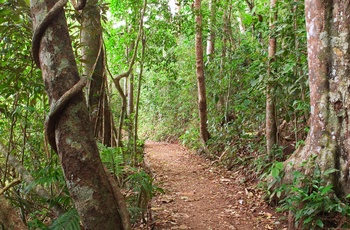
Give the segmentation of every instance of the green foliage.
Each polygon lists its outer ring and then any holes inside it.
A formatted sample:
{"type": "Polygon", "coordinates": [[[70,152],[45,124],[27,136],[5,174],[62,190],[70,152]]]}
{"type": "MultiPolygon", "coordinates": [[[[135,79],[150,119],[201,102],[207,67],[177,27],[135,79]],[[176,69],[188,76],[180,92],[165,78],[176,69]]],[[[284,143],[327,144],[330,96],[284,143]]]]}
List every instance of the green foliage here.
{"type": "MultiPolygon", "coordinates": [[[[265,89],[267,84],[273,85],[276,101],[278,124],[285,120],[289,125],[285,133],[292,137],[297,147],[301,145],[308,130],[306,122],[309,108],[307,81],[306,38],[303,2],[279,1],[277,5],[278,15],[274,31],[269,28],[270,11],[267,0],[255,2],[253,9],[247,5],[248,1],[217,1],[216,22],[213,26],[216,34],[214,55],[209,60],[204,51],[208,112],[208,126],[212,137],[207,144],[212,158],[231,168],[236,165],[249,165],[251,172],[264,175],[271,173],[277,182],[283,174],[283,163],[273,161],[283,161],[286,157],[283,152],[284,143],[276,146],[270,156],[265,154],[263,131],[265,119],[265,89]],[[272,77],[267,79],[267,42],[270,35],[277,37],[277,53],[272,68],[272,77]]],[[[19,202],[26,199],[34,202],[27,202],[24,210],[41,209],[32,213],[30,227],[44,229],[43,218],[49,215],[45,209],[31,204],[44,202],[32,194],[32,187],[40,184],[52,191],[52,200],[70,209],[71,202],[65,185],[57,156],[53,156],[44,147],[43,122],[48,108],[39,70],[35,69],[31,60],[30,45],[32,34],[28,3],[24,1],[2,0],[0,4],[0,133],[11,151],[36,178],[34,184],[21,186],[19,202]]],[[[190,1],[179,1],[180,11],[175,15],[171,15],[167,1],[150,0],[147,5],[145,25],[146,49],[144,61],[145,71],[141,82],[133,81],[141,84],[140,119],[140,137],[158,140],[180,140],[183,144],[195,149],[200,148],[198,121],[197,92],[195,71],[194,16],[190,1]]],[[[114,76],[127,70],[132,53],[127,53],[136,37],[143,1],[130,1],[109,0],[110,14],[104,14],[104,39],[108,64],[114,76]]],[[[116,175],[120,185],[126,185],[131,192],[128,196],[133,218],[142,216],[147,202],[159,189],[145,172],[129,167],[132,162],[136,165],[142,158],[142,143],[138,145],[135,163],[130,143],[118,148],[100,147],[101,158],[108,170],[116,175]]],[[[327,197],[332,193],[332,187],[326,186],[317,174],[311,178],[296,173],[295,177],[307,184],[307,189],[295,186],[294,197],[284,200],[286,210],[298,201],[303,204],[302,211],[294,210],[300,224],[311,226],[322,226],[318,215],[329,210],[317,211],[323,202],[328,205],[327,197]]],[[[67,13],[75,54],[79,57],[80,40],[79,35],[79,13],[68,9],[67,13]]],[[[203,42],[205,46],[209,31],[210,13],[207,2],[203,2],[203,42]]],[[[118,114],[121,107],[121,99],[112,85],[109,94],[113,114],[118,114]]],[[[57,225],[62,224],[66,226],[75,221],[73,209],[60,219],[53,223],[57,225]]],[[[293,188],[283,185],[272,194],[281,196],[293,188]]],[[[10,167],[5,168],[5,160],[0,158],[1,172],[12,172],[10,167]]],[[[106,12],[108,8],[104,2],[100,2],[101,11],[106,12]]],[[[6,181],[18,175],[7,174],[6,181]]],[[[139,66],[135,64],[134,73],[139,72],[139,66]]]]}
{"type": "Polygon", "coordinates": [[[128,203],[132,221],[136,221],[141,217],[143,218],[145,213],[147,210],[149,202],[157,192],[164,193],[163,189],[162,189],[154,184],[154,179],[150,175],[143,171],[135,168],[131,168],[132,174],[127,177],[127,183],[129,187],[132,192],[132,195],[128,197],[128,203]]]}
{"type": "Polygon", "coordinates": [[[38,229],[47,230],[48,228],[43,222],[36,218],[35,219],[28,221],[28,229],[32,229],[34,230],[38,229]]]}
{"type": "MultiPolygon", "coordinates": [[[[293,183],[289,185],[282,184],[278,187],[270,194],[270,199],[276,196],[281,199],[280,201],[280,205],[277,210],[284,212],[286,211],[290,211],[294,218],[294,223],[296,227],[303,229],[320,229],[324,228],[327,220],[328,220],[337,213],[343,216],[350,216],[350,206],[344,203],[339,199],[338,199],[334,193],[332,184],[327,184],[325,178],[327,178],[338,171],[334,169],[329,169],[323,172],[320,169],[317,165],[314,165],[310,175],[305,174],[300,171],[293,171],[293,183]]],[[[271,168],[271,174],[278,184],[283,176],[284,167],[282,162],[276,162],[271,168]]]]}
{"type": "Polygon", "coordinates": [[[180,139],[182,144],[192,149],[198,149],[201,147],[200,144],[200,136],[199,131],[197,127],[193,125],[184,132],[179,138],[180,139]]]}
{"type": "Polygon", "coordinates": [[[63,229],[68,230],[80,230],[80,219],[78,213],[76,209],[71,209],[65,213],[57,218],[51,225],[48,229],[51,230],[59,230],[63,229]]]}
{"type": "Polygon", "coordinates": [[[122,153],[122,149],[121,147],[117,148],[113,147],[107,147],[99,143],[100,155],[102,163],[106,166],[109,171],[114,173],[117,177],[121,176],[123,174],[124,164],[125,164],[124,159],[122,153]]]}

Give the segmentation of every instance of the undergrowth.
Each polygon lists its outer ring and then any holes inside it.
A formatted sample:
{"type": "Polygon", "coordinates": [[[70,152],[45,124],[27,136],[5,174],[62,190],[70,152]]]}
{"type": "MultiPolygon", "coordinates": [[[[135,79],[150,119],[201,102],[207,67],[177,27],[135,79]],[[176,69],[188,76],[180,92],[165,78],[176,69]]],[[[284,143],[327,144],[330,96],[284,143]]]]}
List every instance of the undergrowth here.
{"type": "MultiPolygon", "coordinates": [[[[163,193],[163,190],[155,184],[153,178],[141,167],[143,158],[143,141],[139,141],[138,144],[137,153],[132,153],[131,149],[126,147],[114,148],[110,147],[106,147],[101,144],[99,145],[100,155],[102,161],[108,171],[115,177],[118,184],[125,196],[132,223],[136,223],[140,221],[146,221],[146,214],[149,210],[149,202],[156,193],[163,193]],[[136,158],[133,154],[137,154],[136,158]],[[135,158],[137,162],[133,162],[135,158]]],[[[30,185],[24,189],[29,193],[32,187],[37,184],[46,185],[54,184],[53,182],[59,182],[64,188],[62,189],[63,195],[52,201],[63,205],[67,212],[60,216],[49,224],[44,222],[44,221],[41,217],[47,216],[47,214],[37,211],[32,213],[31,218],[28,222],[29,229],[61,230],[62,229],[77,230],[81,229],[79,216],[77,211],[73,206],[72,202],[64,185],[63,175],[61,170],[48,166],[37,172],[39,180],[38,178],[34,184],[30,185]]]]}
{"type": "MultiPolygon", "coordinates": [[[[284,163],[275,161],[269,169],[269,174],[279,186],[272,191],[271,192],[271,187],[266,187],[267,197],[270,203],[276,203],[278,212],[289,212],[289,224],[293,226],[296,229],[326,229],[334,228],[338,229],[343,228],[349,229],[350,225],[349,219],[350,215],[350,207],[348,202],[337,197],[334,190],[334,186],[325,180],[325,179],[338,171],[335,169],[329,169],[323,172],[322,172],[317,164],[307,167],[313,167],[312,173],[309,174],[296,170],[292,172],[293,180],[292,184],[283,184],[279,183],[282,179],[284,175],[284,163]]],[[[275,183],[269,183],[270,186],[275,183]]],[[[350,197],[349,194],[346,199],[350,197]]]]}

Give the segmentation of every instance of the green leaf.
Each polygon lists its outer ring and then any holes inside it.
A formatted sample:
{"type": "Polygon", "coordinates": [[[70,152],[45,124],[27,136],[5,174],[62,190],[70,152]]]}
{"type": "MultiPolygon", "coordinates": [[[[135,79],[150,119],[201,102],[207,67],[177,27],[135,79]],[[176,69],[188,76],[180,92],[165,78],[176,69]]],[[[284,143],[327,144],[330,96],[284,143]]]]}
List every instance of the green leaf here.
{"type": "Polygon", "coordinates": [[[316,225],[321,228],[325,227],[324,226],[323,222],[321,221],[323,220],[317,219],[316,221],[316,225]]]}
{"type": "Polygon", "coordinates": [[[277,168],[273,168],[271,172],[272,176],[276,178],[279,176],[279,172],[280,172],[277,168]]]}
{"type": "Polygon", "coordinates": [[[336,172],[340,171],[339,170],[332,168],[330,169],[329,169],[324,172],[324,176],[327,176],[332,173],[336,172]]]}
{"type": "Polygon", "coordinates": [[[310,216],[306,219],[305,219],[303,223],[305,224],[309,223],[314,219],[312,218],[314,217],[310,216]]]}
{"type": "Polygon", "coordinates": [[[80,230],[79,220],[79,216],[77,210],[75,209],[71,209],[64,214],[58,217],[49,228],[51,230],[67,229],[68,230],[80,230]]]}
{"type": "Polygon", "coordinates": [[[277,168],[280,170],[283,170],[284,166],[283,162],[277,162],[275,166],[277,168]]]}
{"type": "Polygon", "coordinates": [[[327,185],[327,186],[322,188],[321,191],[321,195],[324,195],[332,191],[333,186],[331,185],[327,185]]]}

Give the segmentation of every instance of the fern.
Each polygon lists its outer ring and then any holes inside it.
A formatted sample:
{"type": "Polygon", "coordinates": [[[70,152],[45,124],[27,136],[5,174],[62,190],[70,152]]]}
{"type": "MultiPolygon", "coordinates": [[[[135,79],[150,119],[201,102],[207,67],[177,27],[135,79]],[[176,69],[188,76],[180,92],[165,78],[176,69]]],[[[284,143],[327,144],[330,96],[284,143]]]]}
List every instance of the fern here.
{"type": "Polygon", "coordinates": [[[124,168],[124,161],[123,157],[121,153],[121,149],[120,148],[106,147],[101,144],[99,144],[100,154],[101,159],[104,164],[107,168],[108,170],[112,172],[118,176],[122,175],[124,168]]]}
{"type": "Polygon", "coordinates": [[[49,228],[51,230],[80,230],[80,221],[78,213],[76,209],[71,209],[64,214],[58,217],[49,228]]]}

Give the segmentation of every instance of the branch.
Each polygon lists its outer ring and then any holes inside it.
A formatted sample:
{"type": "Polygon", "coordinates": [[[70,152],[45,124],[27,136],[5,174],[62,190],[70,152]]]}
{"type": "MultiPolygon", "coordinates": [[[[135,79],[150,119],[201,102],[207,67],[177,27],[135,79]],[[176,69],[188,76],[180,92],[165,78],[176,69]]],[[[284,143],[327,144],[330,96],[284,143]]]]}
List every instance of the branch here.
{"type": "Polygon", "coordinates": [[[134,52],[130,63],[127,71],[119,75],[115,78],[113,80],[115,84],[117,80],[119,84],[120,79],[124,77],[128,77],[130,74],[132,70],[133,66],[134,65],[137,53],[138,45],[142,35],[143,27],[143,20],[145,13],[147,4],[147,0],[145,0],[144,3],[142,10],[140,19],[140,23],[139,27],[138,34],[136,41],[134,52]]]}
{"type": "Polygon", "coordinates": [[[133,55],[127,71],[121,74],[114,78],[112,76],[108,69],[107,67],[107,69],[111,76],[113,80],[114,84],[118,91],[122,99],[122,108],[120,118],[119,127],[117,135],[117,145],[119,148],[120,144],[121,136],[121,131],[123,123],[123,119],[126,107],[126,97],[120,85],[120,80],[125,77],[126,78],[129,76],[132,70],[136,58],[138,46],[141,39],[142,34],[143,30],[143,20],[145,13],[147,4],[147,0],[144,0],[144,4],[141,12],[140,23],[137,37],[133,55]]]}
{"type": "Polygon", "coordinates": [[[9,184],[7,185],[2,189],[0,191],[0,196],[5,192],[10,189],[10,188],[15,186],[21,183],[21,179],[19,178],[18,178],[14,180],[9,184]]]}

